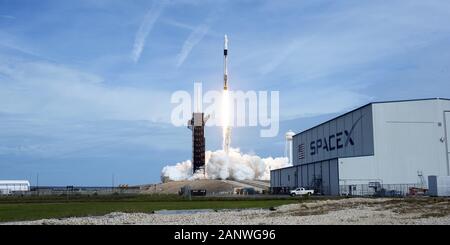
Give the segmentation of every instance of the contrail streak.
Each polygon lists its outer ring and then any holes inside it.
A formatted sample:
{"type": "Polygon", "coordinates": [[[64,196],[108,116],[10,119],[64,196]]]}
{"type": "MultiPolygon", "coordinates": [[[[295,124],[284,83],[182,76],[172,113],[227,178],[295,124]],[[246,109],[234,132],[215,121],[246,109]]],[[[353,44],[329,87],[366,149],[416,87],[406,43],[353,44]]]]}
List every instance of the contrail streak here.
{"type": "Polygon", "coordinates": [[[194,47],[209,33],[212,23],[216,20],[219,13],[218,11],[212,11],[207,18],[204,23],[196,27],[190,34],[183,44],[181,50],[177,56],[177,62],[176,66],[179,67],[183,64],[186,58],[187,58],[194,47]]]}
{"type": "Polygon", "coordinates": [[[210,27],[209,23],[206,23],[199,26],[192,32],[191,33],[184,43],[180,52],[177,57],[177,67],[180,67],[188,56],[192,50],[204,37],[207,33],[210,27]]]}
{"type": "Polygon", "coordinates": [[[131,56],[134,62],[138,62],[145,45],[146,39],[148,35],[152,29],[155,23],[168,3],[169,2],[165,0],[160,1],[155,1],[151,9],[147,13],[144,18],[136,34],[136,35],[131,56]]]}

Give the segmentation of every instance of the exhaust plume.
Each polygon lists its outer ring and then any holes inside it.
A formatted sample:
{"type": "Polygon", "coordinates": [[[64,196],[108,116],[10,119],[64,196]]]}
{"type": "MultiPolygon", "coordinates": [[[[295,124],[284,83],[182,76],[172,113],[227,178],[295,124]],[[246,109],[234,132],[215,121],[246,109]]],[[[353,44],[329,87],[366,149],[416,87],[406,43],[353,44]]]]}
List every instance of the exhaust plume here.
{"type": "Polygon", "coordinates": [[[192,162],[189,160],[169,166],[166,166],[162,169],[161,176],[162,181],[175,181],[201,179],[220,179],[243,180],[270,180],[270,170],[272,170],[289,166],[288,159],[284,157],[272,158],[273,157],[264,158],[254,155],[240,153],[240,149],[230,148],[228,154],[222,150],[206,152],[206,174],[198,173],[192,174],[192,162]]]}

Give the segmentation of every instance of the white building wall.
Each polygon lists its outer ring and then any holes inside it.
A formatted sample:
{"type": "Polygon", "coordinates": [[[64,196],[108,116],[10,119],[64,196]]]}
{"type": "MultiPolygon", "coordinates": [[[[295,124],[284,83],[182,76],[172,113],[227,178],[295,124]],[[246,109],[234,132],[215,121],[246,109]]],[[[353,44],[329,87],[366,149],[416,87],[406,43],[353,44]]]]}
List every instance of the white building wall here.
{"type": "Polygon", "coordinates": [[[362,157],[342,158],[338,159],[339,177],[339,184],[343,185],[368,184],[370,182],[383,182],[381,181],[377,163],[374,156],[369,156],[367,157],[362,157]]]}
{"type": "Polygon", "coordinates": [[[426,181],[428,175],[449,175],[448,170],[445,124],[444,117],[444,111],[450,111],[450,100],[419,100],[414,101],[379,103],[372,104],[373,112],[374,147],[374,156],[365,157],[339,158],[339,175],[341,184],[364,184],[365,180],[379,180],[384,184],[410,184],[419,182],[418,171],[421,171],[426,181]]]}

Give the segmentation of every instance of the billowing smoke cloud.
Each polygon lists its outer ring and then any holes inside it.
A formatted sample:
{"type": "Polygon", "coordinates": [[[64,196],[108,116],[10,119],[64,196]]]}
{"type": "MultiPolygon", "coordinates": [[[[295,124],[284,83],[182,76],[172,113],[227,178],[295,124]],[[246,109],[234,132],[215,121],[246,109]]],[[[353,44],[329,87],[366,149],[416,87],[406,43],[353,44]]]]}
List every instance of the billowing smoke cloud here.
{"type": "Polygon", "coordinates": [[[260,158],[259,156],[246,154],[241,153],[239,149],[231,148],[228,157],[223,150],[213,151],[215,152],[207,151],[206,154],[206,176],[201,173],[192,174],[192,162],[189,160],[171,166],[167,166],[162,169],[161,176],[163,180],[174,180],[172,181],[199,179],[203,178],[212,179],[254,180],[270,180],[270,170],[281,168],[289,166],[288,159],[283,157],[275,158],[260,158]]]}

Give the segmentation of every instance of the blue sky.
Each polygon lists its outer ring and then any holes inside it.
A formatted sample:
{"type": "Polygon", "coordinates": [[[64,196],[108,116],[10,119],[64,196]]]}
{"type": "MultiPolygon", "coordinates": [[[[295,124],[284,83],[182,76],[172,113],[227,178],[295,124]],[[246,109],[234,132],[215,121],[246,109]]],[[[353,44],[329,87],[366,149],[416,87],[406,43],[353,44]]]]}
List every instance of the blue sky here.
{"type": "MultiPolygon", "coordinates": [[[[220,89],[222,77],[222,55],[223,35],[228,34],[230,41],[230,86],[235,90],[280,90],[281,131],[278,137],[260,140],[258,128],[240,128],[233,131],[232,145],[263,157],[283,155],[283,135],[286,130],[300,131],[337,114],[372,101],[450,96],[450,1],[359,1],[265,1],[261,0],[221,1],[180,0],[166,1],[81,0],[65,1],[0,0],[0,179],[30,179],[34,184],[37,172],[43,185],[110,185],[112,173],[116,176],[116,183],[140,184],[158,182],[162,166],[190,159],[190,132],[184,127],[178,128],[170,125],[171,95],[176,90],[193,91],[193,81],[202,81],[205,89],[220,89]]],[[[221,131],[217,128],[207,128],[207,147],[213,151],[221,145],[221,131]]]]}

